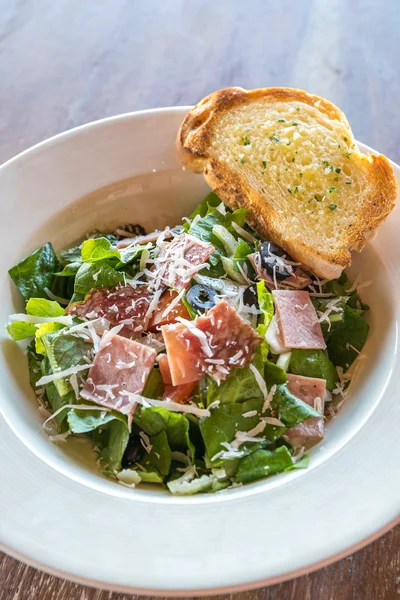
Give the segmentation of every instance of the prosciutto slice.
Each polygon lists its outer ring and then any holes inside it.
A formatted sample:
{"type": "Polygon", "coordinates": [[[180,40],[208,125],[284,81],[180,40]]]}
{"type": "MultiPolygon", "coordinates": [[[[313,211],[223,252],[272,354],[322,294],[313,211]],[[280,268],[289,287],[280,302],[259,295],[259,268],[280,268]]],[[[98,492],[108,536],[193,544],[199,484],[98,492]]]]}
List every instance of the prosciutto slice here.
{"type": "Polygon", "coordinates": [[[150,372],[153,367],[156,357],[156,351],[133,340],[115,334],[109,342],[98,350],[93,365],[90,369],[87,380],[81,394],[82,398],[129,415],[134,411],[135,405],[124,392],[140,394],[143,390],[150,372]]]}
{"type": "Polygon", "coordinates": [[[310,296],[307,291],[297,290],[272,290],[275,306],[279,329],[284,346],[292,349],[296,348],[301,349],[325,349],[326,345],[322,333],[317,314],[312,304],[310,296]]]}
{"type": "Polygon", "coordinates": [[[185,233],[177,237],[172,241],[163,245],[161,251],[156,260],[155,269],[155,277],[160,279],[162,284],[170,288],[181,290],[187,286],[195,273],[199,270],[200,265],[204,265],[215,249],[213,246],[185,233]]]}
{"type": "Polygon", "coordinates": [[[171,372],[172,384],[177,385],[198,379],[206,373],[218,382],[224,381],[234,368],[242,368],[250,363],[254,356],[255,349],[263,340],[248,323],[243,320],[232,306],[224,300],[213,307],[206,315],[198,317],[192,322],[188,321],[174,325],[162,327],[171,372]]]}
{"type": "MultiPolygon", "coordinates": [[[[289,391],[322,414],[324,413],[324,398],[326,387],[326,382],[324,379],[314,378],[288,374],[288,387],[289,391]]],[[[303,447],[307,448],[312,446],[323,439],[324,435],[324,417],[313,417],[287,430],[285,433],[291,445],[295,447],[303,447]]]]}
{"type": "Polygon", "coordinates": [[[123,333],[127,335],[140,335],[146,327],[146,315],[151,300],[151,296],[146,286],[139,286],[135,288],[128,286],[119,286],[112,288],[107,288],[95,289],[86,296],[84,301],[76,303],[67,308],[66,312],[75,316],[83,318],[94,319],[101,317],[105,317],[109,322],[112,327],[122,322],[125,322],[123,333]]]}

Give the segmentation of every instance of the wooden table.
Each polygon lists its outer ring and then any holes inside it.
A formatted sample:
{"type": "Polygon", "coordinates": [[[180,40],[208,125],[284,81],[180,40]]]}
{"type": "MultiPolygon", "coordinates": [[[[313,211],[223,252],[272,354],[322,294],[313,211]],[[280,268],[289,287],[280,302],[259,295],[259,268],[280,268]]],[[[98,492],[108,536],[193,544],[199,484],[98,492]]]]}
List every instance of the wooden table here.
{"type": "MultiPolygon", "coordinates": [[[[152,107],[191,104],[217,88],[236,84],[248,88],[276,85],[297,86],[327,97],[336,103],[346,112],[357,138],[380,150],[400,163],[400,121],[398,110],[400,91],[399,63],[400,49],[400,4],[398,0],[302,0],[117,0],[0,0],[0,162],[54,134],[92,120],[123,112],[152,107]]],[[[266,589],[235,595],[234,599],[295,600],[393,600],[400,597],[400,526],[352,556],[310,575],[266,589]]],[[[3,555],[0,567],[0,600],[37,600],[122,600],[129,597],[87,588],[48,576],[3,555]]]]}

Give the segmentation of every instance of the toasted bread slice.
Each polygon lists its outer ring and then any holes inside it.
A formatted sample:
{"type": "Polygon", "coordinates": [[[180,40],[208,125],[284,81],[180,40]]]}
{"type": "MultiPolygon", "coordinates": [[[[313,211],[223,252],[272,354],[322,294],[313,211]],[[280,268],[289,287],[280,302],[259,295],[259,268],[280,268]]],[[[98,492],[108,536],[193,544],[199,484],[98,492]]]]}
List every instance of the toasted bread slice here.
{"type": "Polygon", "coordinates": [[[394,207],[398,191],[397,181],[392,166],[383,155],[365,155],[359,151],[345,115],[329,101],[297,89],[283,88],[268,88],[249,91],[236,87],[217,91],[199,102],[186,116],[178,133],[177,142],[178,154],[185,167],[196,172],[203,172],[205,179],[221,200],[233,209],[244,207],[248,209],[248,221],[263,237],[280,245],[295,259],[319,276],[328,279],[336,278],[351,261],[350,249],[361,250],[371,235],[394,207]]]}

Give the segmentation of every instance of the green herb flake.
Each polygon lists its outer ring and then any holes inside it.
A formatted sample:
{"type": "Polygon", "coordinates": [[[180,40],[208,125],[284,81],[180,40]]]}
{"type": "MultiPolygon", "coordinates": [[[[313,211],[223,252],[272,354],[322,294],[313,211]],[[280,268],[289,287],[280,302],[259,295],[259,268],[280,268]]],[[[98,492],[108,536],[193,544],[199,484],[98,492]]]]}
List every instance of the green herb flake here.
{"type": "Polygon", "coordinates": [[[288,193],[290,193],[291,195],[292,192],[290,188],[287,188],[288,193]]]}
{"type": "Polygon", "coordinates": [[[332,204],[334,203],[330,204],[328,208],[332,211],[336,210],[337,208],[337,204],[332,204]]]}
{"type": "Polygon", "coordinates": [[[341,172],[341,168],[339,167],[338,167],[335,169],[336,173],[340,173],[341,172]]]}
{"type": "Polygon", "coordinates": [[[300,111],[300,108],[298,107],[297,106],[296,111],[300,111]]]}
{"type": "Polygon", "coordinates": [[[303,177],[303,173],[301,171],[299,174],[300,179],[301,178],[303,177]]]}
{"type": "Polygon", "coordinates": [[[287,145],[289,145],[293,142],[290,141],[288,141],[287,145]]]}
{"type": "Polygon", "coordinates": [[[280,143],[280,141],[278,137],[274,135],[270,137],[270,138],[271,141],[275,141],[276,143],[280,143]]]}
{"type": "Polygon", "coordinates": [[[278,121],[276,122],[281,123],[285,122],[285,119],[281,118],[283,119],[278,119],[278,121]]]}
{"type": "Polygon", "coordinates": [[[349,181],[345,181],[346,186],[347,185],[351,185],[352,181],[350,179],[349,181]]]}
{"type": "Polygon", "coordinates": [[[343,136],[343,139],[346,143],[348,140],[347,136],[343,136]]]}
{"type": "Polygon", "coordinates": [[[298,123],[296,122],[292,122],[292,126],[298,126],[298,123]]]}
{"type": "Polygon", "coordinates": [[[327,160],[323,160],[322,163],[325,167],[329,167],[329,161],[327,160]]]}
{"type": "Polygon", "coordinates": [[[247,136],[244,138],[243,145],[246,146],[251,144],[249,143],[251,143],[249,138],[247,136]]]}
{"type": "Polygon", "coordinates": [[[292,162],[295,162],[295,157],[293,157],[292,160],[292,162]]]}
{"type": "Polygon", "coordinates": [[[267,162],[264,160],[262,161],[262,165],[265,169],[267,165],[267,162]]]}
{"type": "Polygon", "coordinates": [[[298,186],[295,186],[294,189],[294,193],[298,193],[299,189],[298,186]]]}
{"type": "Polygon", "coordinates": [[[244,158],[241,158],[240,162],[241,164],[245,164],[245,162],[246,162],[244,158]]]}
{"type": "Polygon", "coordinates": [[[337,188],[334,186],[328,188],[328,193],[332,194],[333,193],[337,193],[337,188]]]}
{"type": "Polygon", "coordinates": [[[346,152],[343,154],[346,158],[350,158],[350,157],[352,153],[350,152],[346,152]]]}

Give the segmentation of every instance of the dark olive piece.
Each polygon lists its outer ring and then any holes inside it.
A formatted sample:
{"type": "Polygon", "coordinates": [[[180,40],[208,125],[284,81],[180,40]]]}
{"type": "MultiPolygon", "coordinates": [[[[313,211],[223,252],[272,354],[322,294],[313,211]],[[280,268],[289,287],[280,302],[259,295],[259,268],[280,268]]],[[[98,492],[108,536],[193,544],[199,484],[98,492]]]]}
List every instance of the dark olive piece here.
{"type": "Polygon", "coordinates": [[[194,310],[203,313],[207,310],[211,308],[215,305],[217,293],[214,289],[209,286],[201,284],[196,284],[190,288],[186,295],[187,300],[194,310]]]}
{"type": "Polygon", "coordinates": [[[274,277],[274,273],[277,280],[284,280],[292,275],[292,269],[279,263],[276,259],[276,257],[283,257],[288,260],[293,260],[282,248],[271,242],[264,242],[261,246],[260,252],[261,258],[261,265],[268,273],[272,277],[274,277]]]}
{"type": "Polygon", "coordinates": [[[254,307],[258,308],[258,298],[256,284],[252,284],[244,290],[243,297],[243,303],[247,306],[251,307],[252,306],[256,306],[254,307]]]}
{"type": "Polygon", "coordinates": [[[144,450],[140,442],[139,436],[135,435],[131,435],[124,453],[121,463],[122,468],[130,468],[144,456],[144,450]]]}

